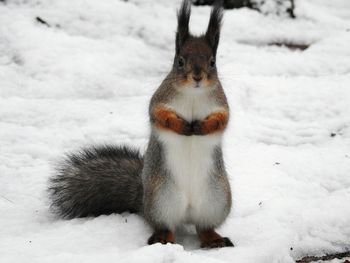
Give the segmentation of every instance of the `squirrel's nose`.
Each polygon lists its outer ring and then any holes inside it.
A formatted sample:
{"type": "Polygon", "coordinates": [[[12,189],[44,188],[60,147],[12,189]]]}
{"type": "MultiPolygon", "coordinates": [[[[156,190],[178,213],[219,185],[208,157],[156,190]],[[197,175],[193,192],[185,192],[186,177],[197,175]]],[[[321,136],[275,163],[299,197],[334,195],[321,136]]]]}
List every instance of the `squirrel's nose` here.
{"type": "Polygon", "coordinates": [[[194,75],[192,76],[193,80],[196,80],[194,81],[198,82],[202,80],[202,76],[200,75],[194,75]]]}

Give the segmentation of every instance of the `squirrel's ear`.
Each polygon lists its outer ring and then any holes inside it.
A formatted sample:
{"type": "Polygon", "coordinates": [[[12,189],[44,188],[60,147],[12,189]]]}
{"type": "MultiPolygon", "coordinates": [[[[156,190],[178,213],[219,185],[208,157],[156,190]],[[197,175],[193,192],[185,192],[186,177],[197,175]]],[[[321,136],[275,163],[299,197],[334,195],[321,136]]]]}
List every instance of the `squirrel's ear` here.
{"type": "Polygon", "coordinates": [[[191,9],[191,4],[189,0],[183,0],[181,7],[177,14],[178,24],[176,36],[176,54],[178,54],[182,45],[189,36],[189,24],[191,9]]]}
{"type": "Polygon", "coordinates": [[[220,35],[221,23],[222,25],[223,12],[222,1],[216,1],[211,11],[210,18],[206,34],[205,35],[206,38],[212,48],[214,56],[216,56],[216,53],[219,41],[220,35]]]}

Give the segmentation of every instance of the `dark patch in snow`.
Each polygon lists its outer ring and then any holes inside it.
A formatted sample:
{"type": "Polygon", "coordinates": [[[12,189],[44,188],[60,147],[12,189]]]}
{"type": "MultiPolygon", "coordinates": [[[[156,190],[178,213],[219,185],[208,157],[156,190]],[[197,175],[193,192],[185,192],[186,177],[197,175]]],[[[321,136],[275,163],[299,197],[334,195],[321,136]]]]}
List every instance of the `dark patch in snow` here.
{"type": "Polygon", "coordinates": [[[328,254],[324,256],[306,256],[301,259],[296,261],[296,263],[305,263],[317,261],[326,261],[336,259],[342,259],[346,257],[350,257],[350,251],[347,251],[347,252],[331,254],[328,254]]]}
{"type": "Polygon", "coordinates": [[[19,65],[23,65],[24,63],[23,59],[18,55],[17,56],[16,54],[12,56],[12,60],[15,64],[19,65]]]}
{"type": "Polygon", "coordinates": [[[37,22],[42,24],[48,27],[51,27],[51,25],[47,22],[38,16],[35,18],[37,22]]]}
{"type": "Polygon", "coordinates": [[[299,44],[295,43],[281,42],[271,42],[273,43],[269,43],[266,45],[270,46],[285,47],[291,50],[299,50],[303,51],[307,49],[310,45],[308,44],[299,44]]]}
{"type": "Polygon", "coordinates": [[[255,42],[251,41],[241,40],[242,41],[237,41],[242,44],[250,45],[258,47],[277,47],[286,48],[292,51],[298,50],[303,51],[307,49],[311,46],[311,43],[298,43],[287,41],[282,41],[284,40],[279,41],[267,42],[255,42]]]}

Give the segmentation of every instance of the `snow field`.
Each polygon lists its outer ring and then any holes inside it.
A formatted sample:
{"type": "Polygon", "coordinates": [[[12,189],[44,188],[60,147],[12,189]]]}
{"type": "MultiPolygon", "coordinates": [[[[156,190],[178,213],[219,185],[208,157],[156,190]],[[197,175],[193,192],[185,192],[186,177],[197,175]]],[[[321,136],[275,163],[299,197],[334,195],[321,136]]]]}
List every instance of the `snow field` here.
{"type": "MultiPolygon", "coordinates": [[[[46,196],[47,179],[53,172],[54,165],[64,153],[88,145],[108,143],[127,143],[145,150],[149,132],[147,110],[150,97],[170,68],[173,59],[177,1],[103,1],[83,0],[39,1],[9,0],[6,5],[0,4],[0,256],[0,262],[260,262],[293,262],[307,254],[314,255],[350,250],[350,88],[350,6],[346,0],[329,1],[323,0],[296,1],[298,19],[294,21],[267,16],[245,9],[226,11],[218,55],[218,69],[230,103],[232,118],[224,141],[224,152],[233,191],[233,210],[227,221],[218,231],[231,238],[236,247],[201,251],[192,227],[178,230],[178,245],[145,245],[151,230],[139,216],[127,214],[104,216],[66,221],[55,218],[49,211],[46,196]],[[292,51],[286,48],[266,45],[280,41],[299,44],[312,44],[306,51],[292,51]],[[51,28],[36,22],[37,15],[48,22],[51,28]]],[[[207,25],[209,7],[194,7],[190,28],[197,33],[203,32],[207,25]]]]}

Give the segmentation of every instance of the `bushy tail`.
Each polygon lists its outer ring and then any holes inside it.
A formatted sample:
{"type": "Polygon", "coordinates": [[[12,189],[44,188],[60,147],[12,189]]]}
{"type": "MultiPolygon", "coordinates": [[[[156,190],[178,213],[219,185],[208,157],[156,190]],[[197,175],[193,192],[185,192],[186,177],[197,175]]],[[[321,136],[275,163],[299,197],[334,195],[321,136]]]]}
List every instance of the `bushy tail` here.
{"type": "Polygon", "coordinates": [[[143,158],[138,151],[125,146],[101,146],[92,148],[82,149],[78,154],[70,154],[66,158],[59,166],[55,175],[49,180],[49,196],[51,200],[51,207],[56,213],[65,218],[70,218],[92,216],[97,216],[103,214],[119,213],[127,211],[136,213],[142,210],[142,199],[143,189],[141,177],[141,173],[143,165],[143,158]]]}

